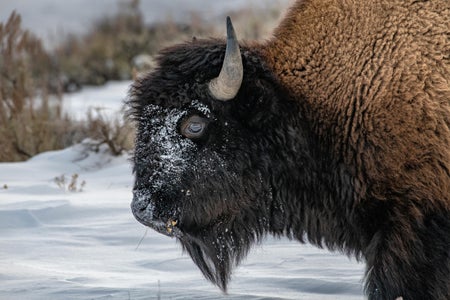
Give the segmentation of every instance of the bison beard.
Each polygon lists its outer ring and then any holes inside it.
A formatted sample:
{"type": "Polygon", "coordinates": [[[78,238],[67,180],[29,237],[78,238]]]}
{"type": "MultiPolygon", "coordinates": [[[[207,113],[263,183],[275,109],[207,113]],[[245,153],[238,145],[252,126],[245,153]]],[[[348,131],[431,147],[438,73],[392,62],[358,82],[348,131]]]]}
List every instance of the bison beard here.
{"type": "MultiPolygon", "coordinates": [[[[181,219],[179,227],[181,233],[177,236],[184,250],[188,253],[207,279],[225,291],[233,269],[246,255],[253,244],[261,240],[269,228],[268,220],[261,216],[268,215],[268,210],[267,206],[270,202],[272,197],[270,187],[265,186],[259,175],[255,176],[249,175],[241,183],[229,172],[219,176],[225,183],[209,182],[207,190],[192,186],[190,197],[196,202],[203,204],[200,208],[187,201],[183,209],[190,214],[181,219]],[[222,203],[219,210],[215,205],[207,206],[212,199],[218,202],[232,202],[233,207],[226,207],[229,203],[222,203]],[[259,199],[252,203],[251,199],[259,199]],[[202,223],[206,225],[198,226],[202,223]]],[[[237,160],[234,156],[233,161],[244,161],[249,158],[237,160]]],[[[215,178],[221,172],[216,170],[215,178]]]]}
{"type": "Polygon", "coordinates": [[[180,240],[184,250],[190,255],[194,262],[202,272],[205,277],[224,291],[226,291],[228,282],[231,274],[232,268],[237,265],[240,261],[247,253],[254,241],[258,238],[255,234],[255,228],[246,228],[244,223],[238,228],[230,228],[229,224],[222,224],[220,223],[208,229],[204,229],[200,232],[193,235],[183,235],[180,240]]]}
{"type": "Polygon", "coordinates": [[[450,13],[447,0],[423,1],[388,0],[315,0],[297,2],[275,32],[275,38],[265,43],[239,46],[229,20],[227,44],[220,40],[196,40],[164,50],[158,58],[158,68],[133,84],[129,102],[130,112],[137,124],[136,148],[134,155],[135,184],[132,211],[140,222],[164,234],[177,238],[207,278],[225,291],[232,269],[265,234],[287,237],[354,256],[367,262],[366,292],[370,300],[403,298],[407,300],[450,299],[450,289],[450,71],[448,54],[450,50],[450,13]]]}

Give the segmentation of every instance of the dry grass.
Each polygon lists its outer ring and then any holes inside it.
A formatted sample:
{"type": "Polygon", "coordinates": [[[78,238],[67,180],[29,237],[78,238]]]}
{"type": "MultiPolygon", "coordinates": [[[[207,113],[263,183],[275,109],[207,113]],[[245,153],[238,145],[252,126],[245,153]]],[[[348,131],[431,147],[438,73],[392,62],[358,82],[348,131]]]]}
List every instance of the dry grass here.
{"type": "Polygon", "coordinates": [[[113,155],[119,155],[132,149],[134,144],[134,127],[126,120],[115,118],[111,119],[102,114],[101,110],[98,109],[93,111],[89,111],[88,115],[87,130],[86,134],[93,141],[88,144],[94,151],[98,151],[101,145],[106,144],[113,155]]]}
{"type": "Polygon", "coordinates": [[[87,138],[95,139],[99,145],[104,143],[108,145],[113,155],[118,155],[132,148],[133,131],[130,124],[116,120],[108,120],[100,114],[91,114],[86,122],[75,122],[62,112],[62,86],[59,81],[60,75],[58,70],[62,67],[52,60],[40,41],[29,32],[21,28],[21,19],[19,15],[13,12],[5,24],[0,23],[0,148],[0,162],[25,160],[37,154],[45,151],[61,149],[79,142],[87,138]]]}
{"type": "Polygon", "coordinates": [[[49,85],[51,62],[50,58],[43,48],[41,42],[30,33],[21,29],[21,20],[19,15],[12,13],[6,24],[0,24],[0,148],[0,161],[14,161],[26,159],[40,152],[60,148],[64,146],[59,138],[70,121],[62,115],[60,107],[61,101],[60,93],[49,97],[49,85]]]}

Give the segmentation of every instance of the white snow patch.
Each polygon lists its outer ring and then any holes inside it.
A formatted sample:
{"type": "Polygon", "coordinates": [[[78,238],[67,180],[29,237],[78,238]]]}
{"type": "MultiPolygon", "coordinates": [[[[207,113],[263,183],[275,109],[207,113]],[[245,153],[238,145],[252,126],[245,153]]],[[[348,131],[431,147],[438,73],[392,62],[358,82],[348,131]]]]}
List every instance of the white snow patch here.
{"type": "MultiPolygon", "coordinates": [[[[173,179],[183,171],[186,166],[186,161],[183,153],[189,152],[194,147],[194,143],[190,140],[182,137],[179,133],[177,128],[179,120],[188,113],[186,111],[174,108],[172,109],[164,108],[154,105],[149,105],[147,108],[148,112],[144,115],[153,116],[148,127],[152,134],[150,141],[150,145],[154,147],[153,151],[157,151],[159,155],[159,166],[150,179],[152,186],[155,190],[159,190],[165,183],[160,180],[163,178],[167,179],[167,176],[174,176],[173,179]]],[[[147,149],[147,145],[142,145],[141,149],[147,149]]]]}
{"type": "Polygon", "coordinates": [[[98,113],[107,118],[112,118],[117,117],[124,105],[124,100],[125,100],[131,84],[131,81],[125,81],[123,82],[110,82],[100,87],[83,87],[82,92],[70,94],[65,94],[63,105],[64,112],[69,114],[73,118],[77,120],[85,120],[88,112],[98,113]]]}
{"type": "Polygon", "coordinates": [[[211,114],[211,112],[208,106],[202,103],[197,100],[193,100],[191,103],[191,107],[192,107],[196,109],[200,112],[206,116],[204,117],[210,118],[211,114]]]}

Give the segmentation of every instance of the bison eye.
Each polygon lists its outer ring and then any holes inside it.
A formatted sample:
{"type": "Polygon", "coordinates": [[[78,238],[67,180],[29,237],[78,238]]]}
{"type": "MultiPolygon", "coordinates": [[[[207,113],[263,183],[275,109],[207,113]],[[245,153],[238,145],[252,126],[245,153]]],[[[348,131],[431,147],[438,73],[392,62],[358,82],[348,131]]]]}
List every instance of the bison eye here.
{"type": "Polygon", "coordinates": [[[196,115],[194,115],[183,121],[181,125],[181,134],[186,137],[190,139],[197,139],[202,137],[204,133],[208,123],[206,119],[196,115]]]}

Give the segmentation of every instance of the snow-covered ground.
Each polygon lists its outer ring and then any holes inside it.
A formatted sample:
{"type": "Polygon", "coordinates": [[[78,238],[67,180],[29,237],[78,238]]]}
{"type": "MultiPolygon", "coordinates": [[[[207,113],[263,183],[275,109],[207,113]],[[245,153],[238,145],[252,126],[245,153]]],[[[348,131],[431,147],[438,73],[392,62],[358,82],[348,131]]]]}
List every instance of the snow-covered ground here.
{"type": "MultiPolygon", "coordinates": [[[[262,245],[255,247],[243,264],[235,271],[227,297],[203,278],[188,256],[182,253],[180,245],[173,239],[161,235],[140,225],[132,216],[129,206],[131,199],[132,177],[129,157],[112,157],[102,150],[98,153],[89,152],[82,144],[64,150],[40,154],[24,163],[0,163],[0,299],[214,299],[362,299],[362,279],[364,266],[341,255],[283,239],[268,238],[262,245]],[[68,191],[72,174],[78,174],[75,191],[68,191]],[[61,182],[64,174],[65,182],[61,182]]],[[[119,110],[128,89],[129,82],[117,82],[98,88],[86,88],[79,93],[66,96],[66,109],[81,118],[89,106],[102,107],[110,113],[119,110]]]]}

